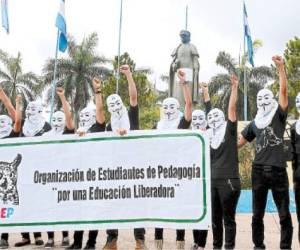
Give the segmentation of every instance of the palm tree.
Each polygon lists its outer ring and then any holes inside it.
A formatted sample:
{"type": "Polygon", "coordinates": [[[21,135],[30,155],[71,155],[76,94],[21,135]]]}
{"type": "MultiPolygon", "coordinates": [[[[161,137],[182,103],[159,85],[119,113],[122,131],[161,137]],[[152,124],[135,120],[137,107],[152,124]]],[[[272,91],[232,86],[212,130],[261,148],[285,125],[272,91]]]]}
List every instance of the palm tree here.
{"type": "Polygon", "coordinates": [[[17,54],[17,57],[10,56],[9,54],[0,49],[0,80],[1,86],[6,93],[11,99],[13,104],[15,104],[15,99],[17,94],[21,94],[23,98],[23,103],[25,107],[28,102],[34,100],[41,92],[41,79],[37,75],[32,72],[23,73],[22,68],[22,58],[20,53],[17,54]]]}
{"type": "Polygon", "coordinates": [[[256,98],[257,92],[265,86],[270,80],[274,79],[274,71],[271,67],[263,66],[249,68],[245,66],[245,61],[243,57],[242,64],[239,66],[235,59],[229,54],[225,52],[220,52],[217,57],[216,64],[224,68],[228,72],[226,73],[219,74],[211,78],[209,86],[210,94],[212,97],[212,101],[215,106],[225,111],[227,111],[228,104],[231,90],[231,84],[230,77],[233,73],[237,75],[239,79],[238,100],[237,106],[238,116],[238,120],[243,120],[244,96],[244,88],[243,84],[244,80],[244,73],[246,70],[247,88],[248,89],[247,96],[248,108],[247,106],[248,114],[248,120],[252,120],[255,116],[256,112],[256,98]]]}
{"type": "MultiPolygon", "coordinates": [[[[91,79],[96,76],[105,80],[111,75],[112,71],[102,65],[110,61],[102,56],[97,55],[96,50],[95,52],[98,42],[98,37],[96,33],[92,33],[88,37],[84,38],[80,44],[76,44],[75,40],[71,37],[69,38],[68,51],[68,57],[57,60],[57,85],[65,88],[66,97],[70,103],[76,118],[76,114],[92,100],[93,94],[91,79]]],[[[53,78],[54,65],[55,61],[54,59],[49,59],[46,63],[43,70],[44,79],[46,87],[48,87],[47,102],[49,105],[50,101],[51,85],[53,78]]]]}

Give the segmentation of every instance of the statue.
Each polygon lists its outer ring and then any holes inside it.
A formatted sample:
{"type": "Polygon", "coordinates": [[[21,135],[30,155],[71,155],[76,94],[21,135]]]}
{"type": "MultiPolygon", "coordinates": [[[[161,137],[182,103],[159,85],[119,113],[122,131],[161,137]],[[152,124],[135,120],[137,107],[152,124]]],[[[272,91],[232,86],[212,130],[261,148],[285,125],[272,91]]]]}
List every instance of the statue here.
{"type": "Polygon", "coordinates": [[[182,69],[186,73],[187,81],[190,87],[192,95],[192,99],[193,103],[198,103],[198,89],[199,85],[198,82],[199,76],[199,71],[200,67],[198,59],[199,59],[199,55],[197,49],[194,45],[190,43],[190,36],[191,36],[190,32],[186,30],[182,30],[180,33],[181,41],[182,42],[174,51],[171,55],[173,59],[170,68],[170,73],[169,75],[170,79],[169,86],[169,96],[177,98],[181,105],[183,105],[184,101],[183,93],[178,81],[176,79],[176,73],[178,69],[182,69]]]}

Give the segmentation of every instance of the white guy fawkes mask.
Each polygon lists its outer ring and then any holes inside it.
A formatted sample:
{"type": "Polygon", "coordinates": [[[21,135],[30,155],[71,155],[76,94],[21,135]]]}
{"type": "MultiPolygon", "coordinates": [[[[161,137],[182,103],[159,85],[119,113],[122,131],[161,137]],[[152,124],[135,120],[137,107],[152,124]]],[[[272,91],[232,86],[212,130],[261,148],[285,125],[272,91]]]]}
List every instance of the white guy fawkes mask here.
{"type": "MultiPolygon", "coordinates": [[[[296,102],[296,107],[299,114],[300,114],[300,92],[299,92],[296,97],[295,104],[296,102]]],[[[295,126],[297,134],[300,135],[300,115],[296,123],[296,126],[295,126]]]]}
{"type": "Polygon", "coordinates": [[[0,115],[0,138],[2,138],[6,137],[10,135],[12,131],[12,120],[9,116],[5,115],[0,115]]]}
{"type": "Polygon", "coordinates": [[[62,135],[65,129],[65,125],[66,123],[65,118],[65,114],[61,111],[56,111],[53,115],[51,121],[51,125],[52,129],[48,132],[44,134],[45,136],[54,135],[62,135]]]}
{"type": "Polygon", "coordinates": [[[112,95],[108,96],[106,101],[108,109],[111,115],[111,125],[112,131],[116,132],[119,129],[123,129],[130,130],[130,123],[127,110],[122,101],[121,97],[117,94],[110,94],[112,95]]]}
{"type": "Polygon", "coordinates": [[[202,131],[206,130],[207,125],[206,116],[204,112],[205,111],[199,110],[194,110],[192,114],[192,120],[191,125],[193,130],[202,130],[202,131]]]}
{"type": "Polygon", "coordinates": [[[177,119],[179,117],[180,111],[179,112],[180,105],[177,99],[172,97],[171,97],[164,99],[164,100],[162,104],[164,118],[163,116],[163,120],[164,119],[169,121],[177,119]]]}
{"type": "Polygon", "coordinates": [[[33,102],[29,102],[26,108],[25,114],[26,116],[23,128],[23,133],[26,137],[29,136],[34,136],[40,132],[43,128],[45,124],[45,121],[42,115],[43,107],[41,102],[37,101],[31,101],[33,102]]]}
{"type": "Polygon", "coordinates": [[[180,109],[179,111],[180,105],[177,99],[172,97],[169,97],[165,99],[164,100],[162,104],[162,114],[163,114],[160,120],[157,125],[157,129],[177,129],[180,122],[180,109]]]}
{"type": "Polygon", "coordinates": [[[213,129],[217,129],[222,126],[225,122],[225,117],[223,111],[219,110],[221,109],[213,108],[208,114],[207,118],[209,127],[213,129]]]}
{"type": "Polygon", "coordinates": [[[268,89],[263,89],[258,92],[257,97],[257,108],[258,110],[255,119],[255,124],[257,128],[262,129],[266,127],[271,123],[274,116],[278,107],[278,104],[274,98],[273,92],[268,89]]]}
{"type": "Polygon", "coordinates": [[[90,107],[86,107],[80,111],[79,120],[79,126],[78,130],[86,133],[96,122],[96,112],[94,108],[90,107]]]}
{"type": "Polygon", "coordinates": [[[223,111],[222,111],[219,109],[215,108],[210,111],[207,116],[208,122],[208,124],[210,128],[208,133],[210,138],[210,145],[213,149],[217,149],[221,144],[224,140],[226,130],[226,126],[227,124],[225,121],[225,117],[223,111]]]}

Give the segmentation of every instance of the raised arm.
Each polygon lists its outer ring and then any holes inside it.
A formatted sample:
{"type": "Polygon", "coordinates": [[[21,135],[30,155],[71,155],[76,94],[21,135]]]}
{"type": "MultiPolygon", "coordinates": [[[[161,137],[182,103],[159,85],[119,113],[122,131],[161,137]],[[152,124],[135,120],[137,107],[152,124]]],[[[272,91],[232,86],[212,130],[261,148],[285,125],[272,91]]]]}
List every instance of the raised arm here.
{"type": "Polygon", "coordinates": [[[66,120],[66,126],[68,130],[73,130],[75,129],[74,122],[72,117],[72,113],[71,113],[69,104],[66,99],[65,94],[65,90],[63,89],[64,88],[58,87],[56,88],[56,92],[59,97],[61,101],[65,116],[66,120]]]}
{"type": "Polygon", "coordinates": [[[192,120],[192,101],[190,91],[188,84],[186,84],[186,79],[185,72],[178,70],[177,74],[180,80],[180,84],[182,85],[183,93],[185,101],[185,110],[184,117],[185,115],[185,120],[189,122],[190,121],[192,120]]]}
{"type": "Polygon", "coordinates": [[[134,107],[138,105],[137,94],[136,84],[135,83],[132,74],[128,65],[122,65],[120,68],[120,72],[125,74],[128,82],[129,94],[130,102],[130,106],[134,107]]]}
{"type": "Polygon", "coordinates": [[[10,100],[7,96],[2,88],[0,86],[0,101],[2,101],[7,110],[9,115],[13,121],[15,121],[16,111],[12,104],[10,100]]]}
{"type": "Polygon", "coordinates": [[[14,119],[15,121],[13,129],[15,133],[19,133],[21,131],[22,127],[22,97],[21,95],[17,95],[16,100],[16,106],[15,115],[15,119],[14,119]]]}
{"type": "Polygon", "coordinates": [[[206,83],[201,83],[201,87],[204,101],[205,109],[206,116],[209,113],[212,108],[211,105],[209,92],[208,88],[208,84],[206,83]]]}
{"type": "Polygon", "coordinates": [[[102,124],[105,122],[105,118],[103,102],[102,93],[102,85],[101,80],[97,78],[93,78],[92,83],[93,83],[93,87],[95,95],[96,109],[96,119],[97,123],[102,124]]]}
{"type": "Polygon", "coordinates": [[[235,122],[237,121],[236,106],[237,101],[238,87],[238,79],[236,75],[232,75],[231,78],[231,93],[229,101],[228,112],[228,118],[231,122],[235,122]]]}
{"type": "Polygon", "coordinates": [[[287,82],[287,78],[285,70],[284,61],[284,59],[280,56],[276,55],[278,56],[273,56],[272,59],[276,66],[277,70],[279,74],[280,87],[279,96],[279,103],[280,107],[284,110],[286,110],[288,106],[288,97],[287,82]]]}

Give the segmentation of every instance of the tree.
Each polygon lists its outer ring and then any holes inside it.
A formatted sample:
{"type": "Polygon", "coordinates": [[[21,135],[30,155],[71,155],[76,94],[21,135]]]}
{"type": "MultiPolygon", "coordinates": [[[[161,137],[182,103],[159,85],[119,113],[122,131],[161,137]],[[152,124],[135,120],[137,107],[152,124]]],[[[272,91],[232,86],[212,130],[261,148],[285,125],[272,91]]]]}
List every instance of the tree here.
{"type": "MultiPolygon", "coordinates": [[[[110,61],[102,56],[100,56],[96,53],[96,49],[98,42],[98,37],[96,33],[92,33],[79,44],[71,37],[69,38],[68,51],[68,57],[57,60],[57,86],[64,86],[66,97],[71,105],[73,113],[75,114],[75,121],[77,121],[77,116],[79,111],[88,105],[88,104],[92,99],[93,95],[92,78],[96,76],[105,80],[113,73],[103,65],[110,61]]],[[[45,84],[48,88],[47,102],[50,103],[51,84],[52,84],[55,59],[49,59],[43,69],[44,80],[45,84]]]]}
{"type": "Polygon", "coordinates": [[[255,116],[256,112],[256,98],[257,92],[265,86],[267,82],[274,78],[274,72],[271,67],[262,66],[251,68],[246,67],[246,62],[245,58],[242,59],[242,63],[238,65],[235,59],[229,54],[225,52],[220,52],[217,57],[216,64],[224,68],[228,72],[226,73],[219,74],[211,78],[209,86],[209,89],[213,105],[227,112],[227,108],[229,100],[231,89],[231,84],[230,77],[233,73],[237,75],[239,79],[238,100],[237,107],[238,117],[239,121],[244,119],[244,84],[243,86],[244,78],[244,73],[246,70],[247,88],[247,100],[248,104],[247,108],[248,112],[248,120],[252,120],[255,116]]]}
{"type": "MultiPolygon", "coordinates": [[[[153,87],[151,83],[147,80],[147,74],[151,71],[147,69],[140,70],[136,69],[136,66],[134,62],[130,57],[128,53],[124,53],[124,54],[120,56],[120,65],[126,64],[130,66],[131,70],[133,73],[133,77],[136,84],[138,95],[138,99],[140,115],[140,129],[149,129],[153,128],[154,124],[159,118],[159,108],[157,107],[155,102],[157,97],[153,87]]],[[[129,107],[129,101],[128,84],[125,76],[120,73],[119,85],[119,89],[118,93],[121,97],[125,106],[129,107]]],[[[116,78],[113,74],[107,80],[103,82],[103,92],[104,100],[111,94],[116,93],[116,78]]],[[[117,68],[117,58],[116,56],[113,62],[114,72],[117,68]]],[[[106,109],[106,115],[107,121],[110,116],[106,109]]]]}
{"type": "Polygon", "coordinates": [[[23,104],[26,108],[27,103],[35,99],[41,92],[41,79],[37,75],[32,72],[23,73],[22,68],[22,58],[19,52],[16,57],[11,56],[7,53],[0,49],[0,80],[1,86],[6,93],[11,99],[14,106],[15,104],[15,99],[17,94],[21,94],[23,98],[23,104]]]}
{"type": "MultiPolygon", "coordinates": [[[[291,116],[296,117],[299,115],[295,106],[295,98],[300,90],[300,40],[297,36],[293,39],[289,40],[287,44],[286,43],[286,48],[284,53],[284,57],[286,66],[286,70],[288,81],[289,103],[289,112],[291,116]]],[[[278,75],[277,78],[275,82],[272,86],[272,89],[276,94],[279,90],[278,75]]],[[[276,72],[275,67],[274,70],[276,72]]]]}

